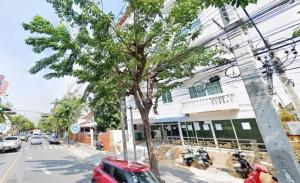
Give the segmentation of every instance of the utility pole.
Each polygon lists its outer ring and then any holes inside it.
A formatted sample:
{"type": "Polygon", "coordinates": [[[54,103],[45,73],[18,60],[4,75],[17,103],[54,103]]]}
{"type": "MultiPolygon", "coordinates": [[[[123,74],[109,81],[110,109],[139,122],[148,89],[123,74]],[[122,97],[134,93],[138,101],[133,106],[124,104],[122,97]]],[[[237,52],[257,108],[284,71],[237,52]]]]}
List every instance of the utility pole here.
{"type": "MultiPolygon", "coordinates": [[[[244,11],[247,16],[250,20],[252,24],[258,33],[268,51],[269,51],[270,63],[267,65],[274,65],[274,68],[278,76],[280,81],[283,85],[295,109],[295,110],[299,120],[300,118],[300,101],[298,96],[294,89],[294,84],[288,77],[284,70],[284,66],[282,62],[270,48],[271,46],[269,42],[265,39],[260,31],[246,10],[245,8],[244,11]]],[[[295,56],[297,53],[294,48],[291,50],[295,56]]],[[[268,69],[266,70],[271,70],[271,74],[270,72],[271,78],[273,73],[272,69],[268,69]]],[[[271,85],[273,86],[273,82],[271,85]]],[[[273,87],[271,87],[272,89],[273,91],[273,87]]]]}
{"type": "MultiPolygon", "coordinates": [[[[280,183],[295,183],[300,180],[300,168],[286,135],[281,126],[279,117],[270,97],[263,81],[256,66],[252,51],[249,46],[243,47],[239,46],[246,42],[245,33],[242,27],[237,27],[237,34],[231,35],[227,34],[231,47],[234,47],[233,54],[235,55],[242,78],[256,116],[257,123],[265,144],[280,183]]],[[[224,25],[224,31],[226,31],[226,27],[232,23],[238,21],[240,18],[233,6],[227,6],[219,9],[224,25]],[[226,12],[232,12],[229,14],[226,12]]]]}
{"type": "Polygon", "coordinates": [[[277,73],[278,77],[280,81],[283,85],[292,103],[298,118],[299,120],[300,118],[300,101],[298,96],[294,88],[294,83],[290,80],[285,72],[283,67],[284,67],[283,63],[281,61],[278,57],[275,57],[273,61],[274,65],[275,65],[275,69],[277,73]]]}
{"type": "Polygon", "coordinates": [[[128,160],[127,145],[126,136],[125,127],[125,123],[127,119],[126,112],[126,103],[125,96],[123,95],[121,95],[120,100],[121,116],[120,121],[122,132],[123,151],[124,155],[124,160],[128,160]]]}
{"type": "Polygon", "coordinates": [[[129,126],[128,124],[128,130],[131,128],[132,140],[134,155],[134,160],[136,163],[137,159],[136,147],[135,140],[135,134],[134,130],[133,117],[133,113],[132,109],[133,110],[132,106],[129,107],[130,111],[130,120],[131,118],[130,123],[130,124],[129,126]],[[130,126],[130,128],[129,127],[130,126]]]}

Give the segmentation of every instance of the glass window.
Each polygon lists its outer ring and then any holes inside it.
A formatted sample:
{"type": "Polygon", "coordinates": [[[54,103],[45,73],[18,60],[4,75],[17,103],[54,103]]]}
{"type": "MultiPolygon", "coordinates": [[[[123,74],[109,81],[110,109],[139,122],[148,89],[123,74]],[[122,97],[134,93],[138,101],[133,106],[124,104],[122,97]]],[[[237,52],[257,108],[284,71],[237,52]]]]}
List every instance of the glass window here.
{"type": "Polygon", "coordinates": [[[217,94],[222,93],[222,89],[220,84],[219,81],[215,81],[217,82],[210,82],[203,84],[197,85],[189,88],[190,97],[193,98],[202,97],[204,96],[217,94]]]}
{"type": "Polygon", "coordinates": [[[128,172],[126,173],[128,178],[128,182],[133,183],[159,183],[161,182],[153,172],[149,171],[145,172],[128,172]]]}
{"type": "Polygon", "coordinates": [[[196,90],[196,88],[194,87],[190,87],[189,89],[190,97],[193,98],[197,98],[198,96],[196,90]]]}
{"type": "Polygon", "coordinates": [[[205,85],[206,84],[199,84],[201,85],[194,86],[189,88],[190,96],[191,98],[195,98],[199,97],[206,96],[205,85]]]}
{"type": "Polygon", "coordinates": [[[163,103],[168,103],[173,102],[172,97],[172,95],[170,91],[168,91],[162,95],[162,99],[163,103]]]}
{"type": "Polygon", "coordinates": [[[206,88],[205,84],[199,84],[201,85],[197,85],[196,88],[197,93],[198,97],[206,96],[207,95],[205,90],[206,90],[205,86],[206,88]]]}
{"type": "Polygon", "coordinates": [[[190,30],[192,31],[190,32],[194,32],[200,29],[201,25],[201,23],[200,19],[196,18],[198,19],[196,19],[192,22],[190,30]]]}
{"type": "Polygon", "coordinates": [[[112,167],[108,164],[107,163],[103,163],[102,167],[103,165],[103,171],[104,171],[109,174],[112,175],[113,175],[113,167],[112,167]]]}
{"type": "Polygon", "coordinates": [[[222,93],[222,89],[220,84],[219,81],[215,81],[217,82],[207,83],[206,84],[206,90],[208,95],[212,95],[222,93]]]}
{"type": "Polygon", "coordinates": [[[196,18],[190,25],[185,27],[181,30],[181,34],[184,35],[192,34],[193,33],[199,30],[201,26],[201,22],[200,19],[196,18]]]}
{"type": "Polygon", "coordinates": [[[6,137],[5,140],[17,140],[17,137],[6,137]]]}
{"type": "Polygon", "coordinates": [[[114,179],[118,181],[120,183],[127,183],[128,181],[126,179],[125,175],[123,171],[117,168],[115,168],[114,171],[113,175],[114,179]]]}

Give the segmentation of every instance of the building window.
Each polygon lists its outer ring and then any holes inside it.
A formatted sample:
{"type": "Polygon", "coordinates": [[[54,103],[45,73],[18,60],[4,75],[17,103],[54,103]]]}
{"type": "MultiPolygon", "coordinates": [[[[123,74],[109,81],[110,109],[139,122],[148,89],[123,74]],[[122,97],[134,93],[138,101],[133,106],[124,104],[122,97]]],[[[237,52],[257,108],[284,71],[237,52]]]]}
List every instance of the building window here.
{"type": "Polygon", "coordinates": [[[199,18],[197,18],[187,26],[182,29],[181,32],[182,35],[190,35],[197,31],[201,28],[201,22],[199,18]]]}
{"type": "Polygon", "coordinates": [[[212,95],[222,93],[222,89],[219,81],[215,82],[212,82],[206,83],[206,90],[208,95],[212,95]]]}
{"type": "Polygon", "coordinates": [[[168,91],[162,95],[162,99],[163,103],[168,103],[173,102],[172,97],[172,95],[170,91],[168,91]]]}
{"type": "Polygon", "coordinates": [[[216,82],[210,82],[203,84],[197,85],[189,88],[190,97],[192,98],[196,98],[205,96],[218,94],[223,92],[219,81],[214,81],[216,82]]]}

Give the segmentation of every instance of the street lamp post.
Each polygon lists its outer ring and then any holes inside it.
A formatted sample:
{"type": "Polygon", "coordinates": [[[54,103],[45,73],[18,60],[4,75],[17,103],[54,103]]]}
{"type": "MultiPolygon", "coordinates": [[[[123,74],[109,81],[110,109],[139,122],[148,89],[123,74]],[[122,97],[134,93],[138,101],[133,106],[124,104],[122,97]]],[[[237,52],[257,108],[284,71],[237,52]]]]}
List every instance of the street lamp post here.
{"type": "Polygon", "coordinates": [[[130,115],[131,119],[130,121],[131,125],[130,123],[131,128],[132,138],[133,145],[134,157],[135,163],[137,160],[137,155],[136,151],[135,136],[134,128],[133,119],[133,113],[132,108],[133,110],[132,106],[129,107],[130,111],[130,115]]]}

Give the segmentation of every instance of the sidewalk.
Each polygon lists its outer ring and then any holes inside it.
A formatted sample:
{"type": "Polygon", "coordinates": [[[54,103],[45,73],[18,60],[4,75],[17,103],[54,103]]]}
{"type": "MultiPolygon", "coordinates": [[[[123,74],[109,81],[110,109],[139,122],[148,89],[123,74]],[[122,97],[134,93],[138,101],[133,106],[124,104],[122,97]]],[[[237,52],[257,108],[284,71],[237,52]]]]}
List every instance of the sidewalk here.
{"type": "MultiPolygon", "coordinates": [[[[218,169],[212,167],[206,170],[202,170],[192,167],[188,167],[177,165],[173,162],[165,162],[163,161],[159,163],[159,168],[161,173],[161,177],[168,183],[243,183],[243,180],[234,177],[225,172],[218,169]]],[[[102,158],[110,156],[115,157],[122,159],[123,157],[123,152],[115,154],[108,152],[95,150],[95,148],[85,144],[75,143],[70,143],[68,150],[72,152],[76,156],[82,159],[83,162],[88,163],[94,166],[99,164],[102,158]]],[[[141,144],[136,146],[137,152],[138,162],[145,160],[147,156],[147,150],[145,144],[141,144]]],[[[129,151],[128,154],[128,159],[133,161],[134,157],[133,152],[129,151]]],[[[62,145],[68,147],[67,143],[62,145]]]]}

